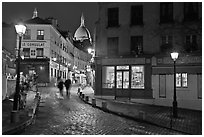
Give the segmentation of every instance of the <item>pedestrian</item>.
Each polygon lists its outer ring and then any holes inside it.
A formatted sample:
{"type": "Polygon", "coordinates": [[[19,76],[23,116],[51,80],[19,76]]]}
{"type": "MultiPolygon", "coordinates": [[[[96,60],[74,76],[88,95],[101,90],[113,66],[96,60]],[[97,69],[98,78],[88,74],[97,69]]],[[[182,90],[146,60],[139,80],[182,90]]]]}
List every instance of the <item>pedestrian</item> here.
{"type": "Polygon", "coordinates": [[[67,79],[64,84],[65,84],[67,97],[69,98],[70,96],[70,90],[69,92],[71,84],[71,80],[69,79],[67,79]]]}
{"type": "Polygon", "coordinates": [[[63,98],[63,81],[60,79],[57,86],[58,86],[61,97],[63,98]]]}

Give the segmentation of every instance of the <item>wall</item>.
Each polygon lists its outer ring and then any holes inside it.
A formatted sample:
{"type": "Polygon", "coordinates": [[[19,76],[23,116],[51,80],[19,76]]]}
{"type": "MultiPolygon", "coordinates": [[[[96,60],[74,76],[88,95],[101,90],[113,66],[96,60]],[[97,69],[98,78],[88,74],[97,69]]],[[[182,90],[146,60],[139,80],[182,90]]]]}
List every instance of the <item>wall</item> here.
{"type": "MultiPolygon", "coordinates": [[[[176,88],[177,96],[178,107],[192,109],[198,110],[202,110],[202,99],[198,99],[197,82],[197,75],[189,74],[188,77],[188,88],[176,88]]],[[[152,83],[153,95],[154,101],[150,103],[157,105],[166,106],[172,106],[173,98],[173,88],[174,90],[173,83],[173,75],[166,75],[166,83],[169,83],[167,84],[166,85],[166,98],[160,98],[159,95],[159,75],[152,75],[152,83]]],[[[145,102],[144,100],[143,103],[145,102]]]]}

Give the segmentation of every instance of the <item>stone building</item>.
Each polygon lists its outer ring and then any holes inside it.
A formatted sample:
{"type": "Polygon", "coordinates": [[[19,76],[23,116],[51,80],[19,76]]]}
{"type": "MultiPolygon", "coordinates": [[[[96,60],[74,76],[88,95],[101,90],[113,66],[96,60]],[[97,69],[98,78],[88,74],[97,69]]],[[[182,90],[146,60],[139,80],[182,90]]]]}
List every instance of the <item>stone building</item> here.
{"type": "Polygon", "coordinates": [[[171,52],[176,51],[179,53],[179,57],[176,62],[176,84],[178,107],[201,110],[202,108],[202,42],[201,38],[202,16],[202,3],[194,2],[190,3],[182,2],[134,2],[121,3],[119,2],[99,3],[99,16],[96,26],[96,55],[95,59],[96,63],[96,88],[95,95],[99,95],[108,96],[115,99],[120,98],[127,98],[133,101],[151,104],[167,106],[172,106],[173,96],[173,73],[173,61],[170,56],[171,52]]]}

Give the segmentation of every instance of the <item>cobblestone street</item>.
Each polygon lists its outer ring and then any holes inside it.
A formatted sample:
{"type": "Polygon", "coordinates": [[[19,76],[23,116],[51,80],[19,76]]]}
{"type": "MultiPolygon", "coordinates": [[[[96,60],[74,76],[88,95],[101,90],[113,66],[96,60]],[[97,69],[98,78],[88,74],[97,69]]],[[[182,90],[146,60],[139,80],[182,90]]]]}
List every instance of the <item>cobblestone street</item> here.
{"type": "Polygon", "coordinates": [[[164,134],[162,135],[169,134],[167,135],[176,134],[182,134],[177,132],[163,128],[147,124],[134,121],[121,117],[111,114],[104,112],[96,108],[94,108],[80,100],[76,94],[77,90],[74,86],[71,90],[71,95],[70,99],[65,98],[63,99],[59,99],[56,94],[58,91],[58,89],[54,87],[50,88],[40,88],[42,100],[37,114],[35,122],[25,130],[22,134],[25,135],[55,135],[53,134],[62,135],[120,135],[127,135],[136,134],[147,135],[164,134]]]}

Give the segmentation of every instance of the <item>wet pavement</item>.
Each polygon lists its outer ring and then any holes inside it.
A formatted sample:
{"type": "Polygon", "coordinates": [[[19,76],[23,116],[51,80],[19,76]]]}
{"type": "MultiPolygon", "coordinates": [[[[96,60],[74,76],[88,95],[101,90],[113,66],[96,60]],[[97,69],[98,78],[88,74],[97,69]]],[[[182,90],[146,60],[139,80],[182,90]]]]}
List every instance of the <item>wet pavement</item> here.
{"type": "Polygon", "coordinates": [[[38,113],[37,114],[35,122],[30,126],[26,128],[22,135],[132,135],[130,134],[137,135],[135,134],[144,135],[163,135],[182,134],[178,132],[164,128],[155,126],[150,124],[137,122],[133,120],[128,119],[108,113],[96,108],[94,108],[89,105],[84,103],[77,95],[77,88],[73,87],[71,90],[71,96],[69,100],[68,98],[60,99],[58,96],[58,88],[52,87],[40,88],[41,94],[41,101],[38,113]]]}

